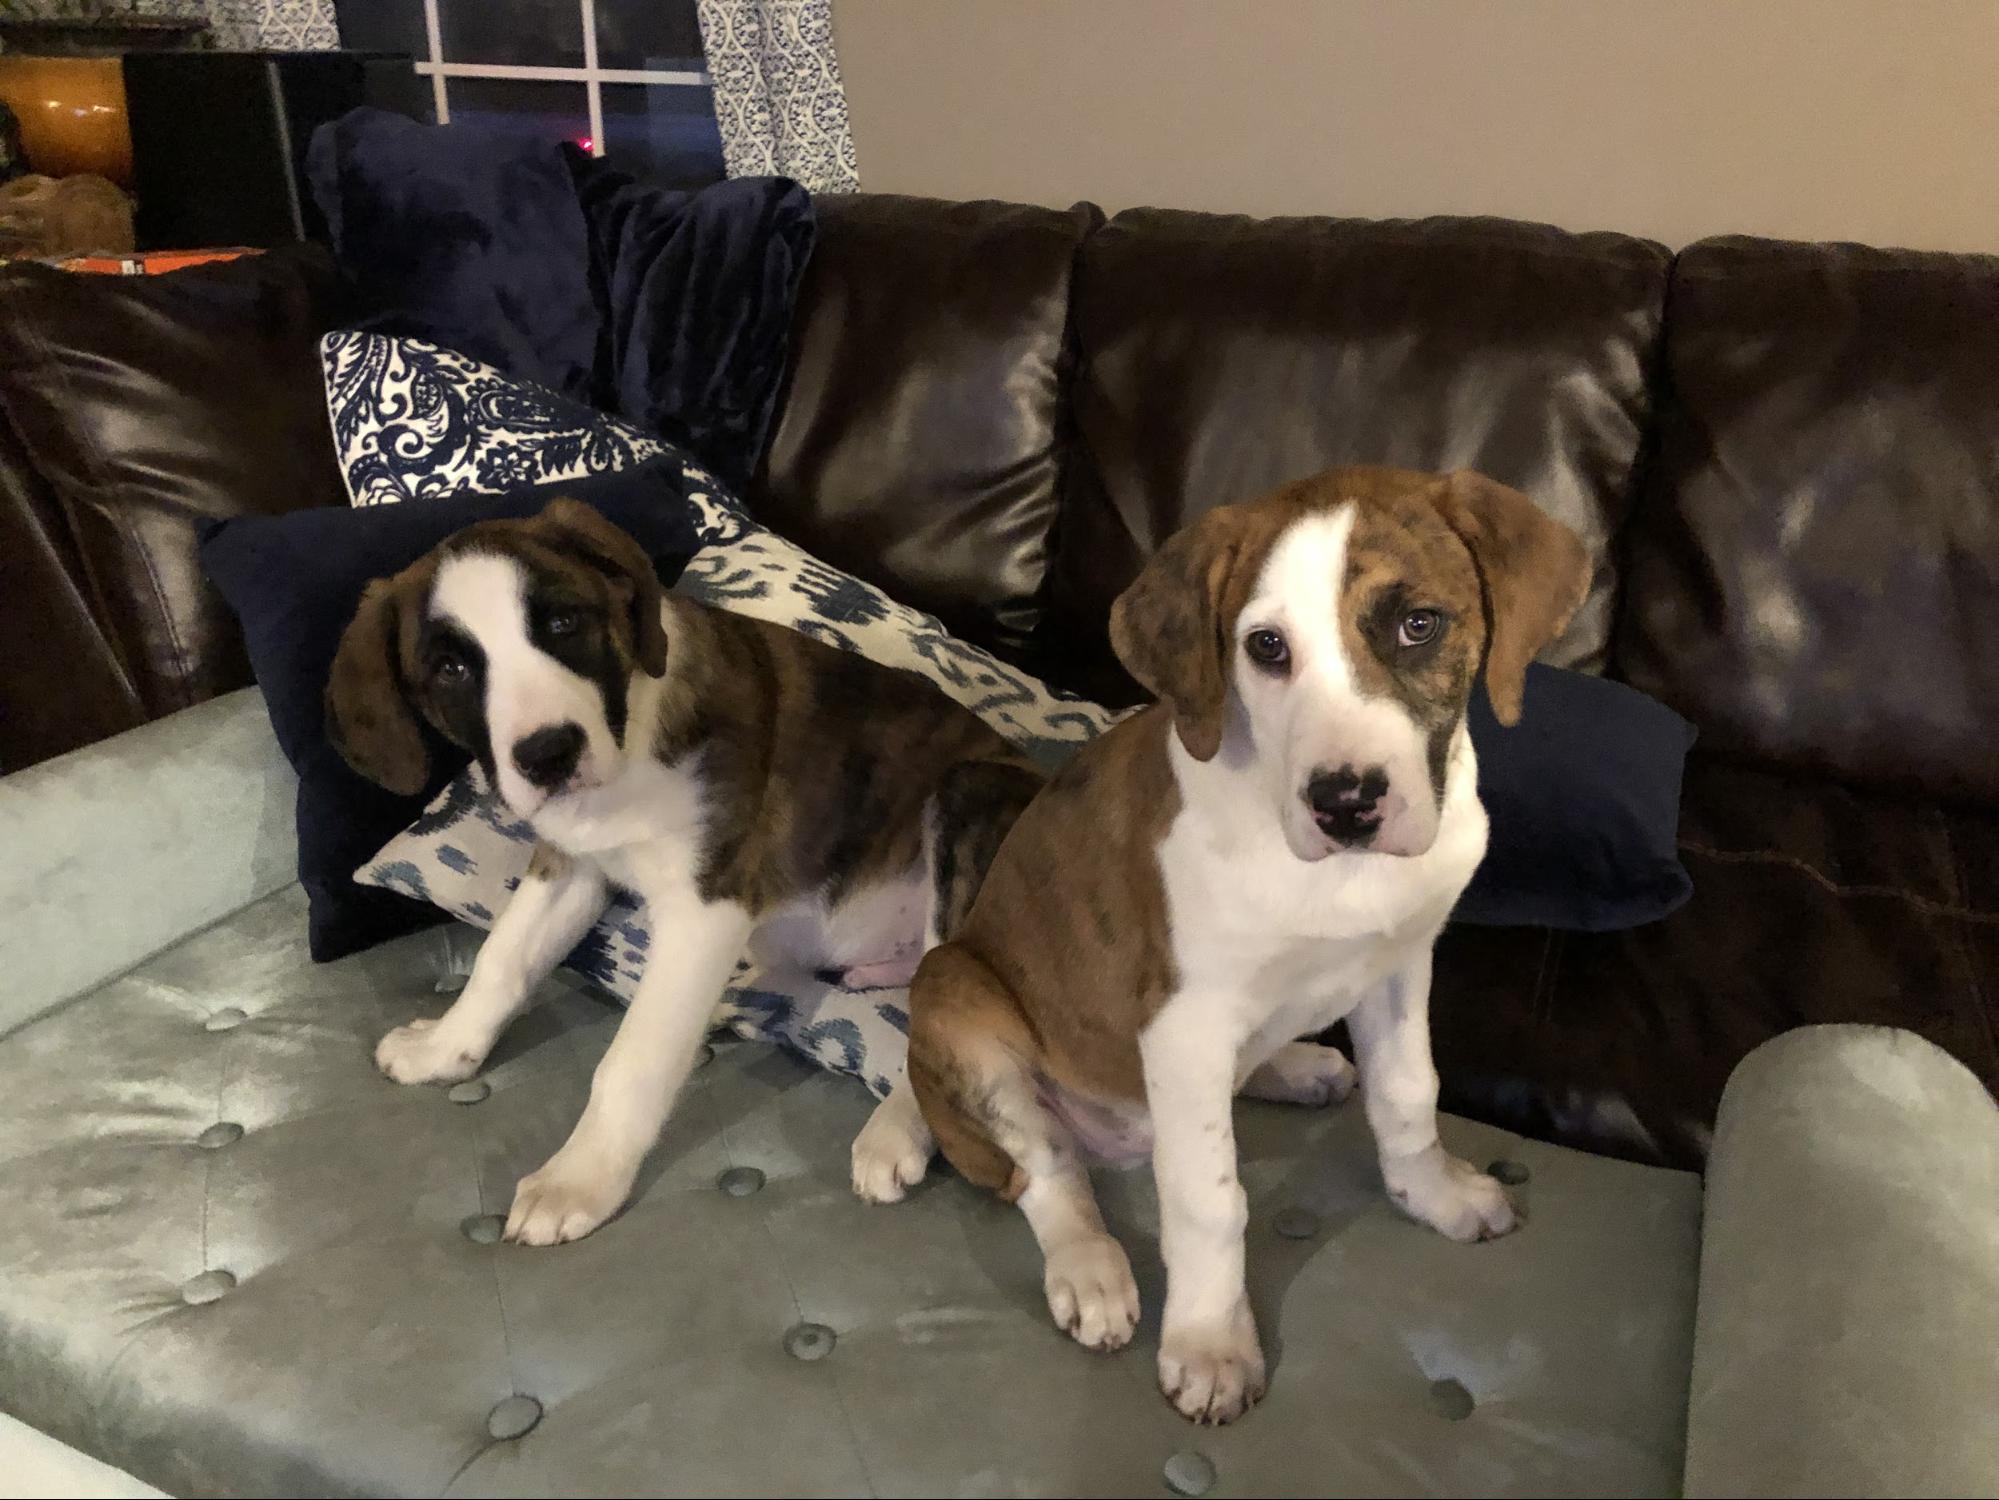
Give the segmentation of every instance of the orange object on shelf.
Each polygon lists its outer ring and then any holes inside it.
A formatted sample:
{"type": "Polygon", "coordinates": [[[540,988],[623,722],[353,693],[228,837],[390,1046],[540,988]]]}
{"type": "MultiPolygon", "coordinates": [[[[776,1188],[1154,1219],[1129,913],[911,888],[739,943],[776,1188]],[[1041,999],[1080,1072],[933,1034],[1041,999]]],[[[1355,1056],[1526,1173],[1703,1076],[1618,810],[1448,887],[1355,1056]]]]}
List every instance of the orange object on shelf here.
{"type": "Polygon", "coordinates": [[[33,172],[53,177],[91,172],[129,190],[132,184],[133,160],[122,60],[118,57],[46,57],[0,52],[0,99],[10,106],[20,122],[23,151],[33,172]]]}
{"type": "Polygon", "coordinates": [[[248,246],[198,250],[143,252],[127,256],[85,256],[57,261],[59,268],[75,272],[122,275],[146,275],[161,274],[211,262],[226,261],[261,252],[248,246]]]}

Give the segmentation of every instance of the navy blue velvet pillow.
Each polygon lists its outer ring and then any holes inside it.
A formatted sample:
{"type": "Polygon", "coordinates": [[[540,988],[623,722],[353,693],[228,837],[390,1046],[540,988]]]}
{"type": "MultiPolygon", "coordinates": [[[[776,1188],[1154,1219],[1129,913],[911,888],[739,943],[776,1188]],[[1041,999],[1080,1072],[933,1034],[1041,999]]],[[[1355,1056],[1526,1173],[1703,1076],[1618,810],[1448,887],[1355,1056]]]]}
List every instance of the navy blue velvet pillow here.
{"type": "Polygon", "coordinates": [[[1678,714],[1635,689],[1605,679],[1536,664],[1528,669],[1521,721],[1512,729],[1499,725],[1482,690],[1473,695],[1468,724],[1478,759],[1480,796],[1490,819],[1489,851],[1453,914],[1452,921],[1489,926],[1538,926],[1589,932],[1618,930],[1661,919],[1691,895],[1692,881],[1678,858],[1677,840],[1684,761],[1697,731],[1678,714]]]}
{"type": "Polygon", "coordinates": [[[328,221],[335,253],[362,306],[361,330],[419,338],[630,420],[684,447],[732,488],[745,485],[765,447],[786,363],[794,305],[817,232],[809,193],[786,178],[743,179],[692,192],[652,188],[568,145],[466,126],[429,127],[379,110],[362,108],[319,128],[308,153],[311,190],[328,221]]]}
{"type": "Polygon", "coordinates": [[[700,543],[683,485],[681,461],[676,455],[620,472],[523,488],[503,495],[468,495],[419,503],[351,509],[315,508],[277,516],[244,516],[208,524],[201,543],[202,568],[238,615],[281,750],[299,774],[296,811],[300,880],[308,896],[310,949],[313,959],[327,962],[447,917],[433,905],[353,882],[354,871],[418,816],[427,802],[467,763],[464,753],[432,737],[432,781],[415,797],[398,797],[350,770],[326,737],[322,699],[337,645],[368,581],[395,573],[456,531],[478,520],[531,517],[558,495],[583,499],[634,536],[653,558],[663,584],[672,585],[700,543]]]}
{"type": "Polygon", "coordinates": [[[313,195],[327,221],[337,261],[358,295],[364,329],[415,337],[461,352],[577,399],[594,398],[601,313],[589,280],[590,233],[560,146],[511,133],[431,126],[366,107],[319,127],[309,145],[308,170],[313,195]]]}

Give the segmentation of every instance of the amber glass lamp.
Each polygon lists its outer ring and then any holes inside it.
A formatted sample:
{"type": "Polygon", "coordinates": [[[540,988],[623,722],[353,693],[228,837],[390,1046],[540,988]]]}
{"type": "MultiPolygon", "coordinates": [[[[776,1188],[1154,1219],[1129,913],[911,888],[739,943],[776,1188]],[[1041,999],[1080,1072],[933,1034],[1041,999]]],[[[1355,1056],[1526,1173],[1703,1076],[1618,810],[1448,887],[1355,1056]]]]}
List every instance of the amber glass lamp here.
{"type": "Polygon", "coordinates": [[[121,58],[114,56],[40,56],[0,52],[0,97],[19,119],[24,155],[34,171],[53,177],[91,172],[129,189],[133,163],[121,58]]]}

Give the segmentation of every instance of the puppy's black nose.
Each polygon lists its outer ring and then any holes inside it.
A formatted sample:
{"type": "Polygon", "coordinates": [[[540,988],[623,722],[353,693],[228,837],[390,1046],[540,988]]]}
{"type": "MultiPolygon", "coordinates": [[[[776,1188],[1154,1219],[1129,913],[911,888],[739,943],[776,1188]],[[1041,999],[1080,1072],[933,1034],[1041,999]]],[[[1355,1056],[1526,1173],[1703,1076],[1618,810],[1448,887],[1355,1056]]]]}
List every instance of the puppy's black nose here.
{"type": "Polygon", "coordinates": [[[585,731],[575,723],[564,723],[542,728],[518,740],[513,746],[512,759],[522,775],[533,785],[544,790],[553,788],[566,781],[575,770],[586,742],[585,731]]]}
{"type": "Polygon", "coordinates": [[[1359,844],[1374,836],[1382,819],[1377,805],[1388,790],[1388,778],[1383,768],[1373,767],[1358,773],[1349,765],[1333,770],[1314,771],[1305,788],[1304,799],[1321,831],[1341,843],[1359,844]]]}

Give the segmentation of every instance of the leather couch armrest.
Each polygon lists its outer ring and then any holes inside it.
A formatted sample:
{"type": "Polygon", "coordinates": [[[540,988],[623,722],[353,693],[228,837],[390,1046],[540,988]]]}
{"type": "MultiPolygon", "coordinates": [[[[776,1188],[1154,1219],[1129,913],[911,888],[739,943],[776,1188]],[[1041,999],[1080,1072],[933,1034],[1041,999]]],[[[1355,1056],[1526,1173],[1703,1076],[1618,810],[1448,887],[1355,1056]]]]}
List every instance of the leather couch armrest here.
{"type": "Polygon", "coordinates": [[[295,879],[294,775],[277,748],[260,692],[237,691],[0,780],[0,1034],[191,933],[295,879]]]}
{"type": "Polygon", "coordinates": [[[1684,1493],[1690,1497],[1995,1493],[1999,1487],[1999,1218],[1999,1106],[1971,1073],[1936,1046],[1898,1028],[1839,1025],[1801,1028],[1762,1045],[1737,1068],[1724,1093],[1708,1168],[1684,1493]]]}

